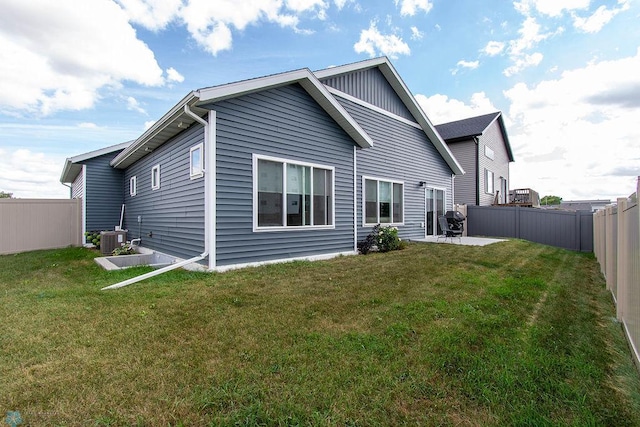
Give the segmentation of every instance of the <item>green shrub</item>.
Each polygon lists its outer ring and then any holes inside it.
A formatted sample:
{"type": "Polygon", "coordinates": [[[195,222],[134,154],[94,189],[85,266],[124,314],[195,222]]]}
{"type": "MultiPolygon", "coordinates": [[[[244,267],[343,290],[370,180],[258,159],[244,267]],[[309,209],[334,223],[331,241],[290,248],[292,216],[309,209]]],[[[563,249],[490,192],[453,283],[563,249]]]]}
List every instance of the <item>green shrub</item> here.
{"type": "Polygon", "coordinates": [[[397,227],[389,226],[382,226],[378,223],[372,230],[365,240],[358,243],[358,248],[362,254],[366,254],[373,250],[375,246],[379,252],[386,252],[400,249],[404,247],[398,235],[398,231],[397,227]]]}

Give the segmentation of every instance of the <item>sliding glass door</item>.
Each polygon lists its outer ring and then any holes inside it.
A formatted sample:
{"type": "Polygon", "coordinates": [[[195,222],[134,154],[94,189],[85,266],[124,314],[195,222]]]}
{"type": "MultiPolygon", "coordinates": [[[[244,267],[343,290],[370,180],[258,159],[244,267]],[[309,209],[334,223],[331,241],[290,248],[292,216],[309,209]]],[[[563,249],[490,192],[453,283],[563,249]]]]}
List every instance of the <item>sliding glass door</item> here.
{"type": "Polygon", "coordinates": [[[445,192],[443,189],[431,188],[426,188],[425,193],[425,210],[426,214],[425,223],[425,236],[436,236],[440,234],[441,230],[438,224],[437,217],[445,214],[445,192]]]}

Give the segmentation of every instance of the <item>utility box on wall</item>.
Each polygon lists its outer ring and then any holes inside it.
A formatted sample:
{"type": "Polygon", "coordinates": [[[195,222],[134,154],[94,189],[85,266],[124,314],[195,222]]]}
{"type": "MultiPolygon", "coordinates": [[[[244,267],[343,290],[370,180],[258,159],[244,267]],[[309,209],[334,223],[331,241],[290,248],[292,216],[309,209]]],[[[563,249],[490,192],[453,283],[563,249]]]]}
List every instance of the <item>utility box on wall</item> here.
{"type": "Polygon", "coordinates": [[[126,242],[127,230],[121,230],[119,231],[105,231],[101,232],[100,247],[102,255],[112,255],[113,250],[121,246],[126,242]]]}

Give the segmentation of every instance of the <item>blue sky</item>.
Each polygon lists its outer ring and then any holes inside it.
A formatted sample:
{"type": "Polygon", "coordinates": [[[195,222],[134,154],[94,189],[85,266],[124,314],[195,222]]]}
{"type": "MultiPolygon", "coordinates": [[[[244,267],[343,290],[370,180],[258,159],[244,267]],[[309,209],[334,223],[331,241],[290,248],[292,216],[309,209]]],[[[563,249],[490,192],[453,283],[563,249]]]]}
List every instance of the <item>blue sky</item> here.
{"type": "Polygon", "coordinates": [[[634,192],[640,164],[640,0],[522,0],[518,1],[426,0],[58,0],[53,8],[49,0],[0,0],[0,145],[0,189],[21,197],[68,197],[68,189],[58,182],[65,158],[134,139],[191,90],[305,67],[315,70],[386,54],[434,124],[502,110],[516,161],[511,166],[511,188],[533,188],[542,195],[555,194],[567,200],[621,197],[634,192]]]}

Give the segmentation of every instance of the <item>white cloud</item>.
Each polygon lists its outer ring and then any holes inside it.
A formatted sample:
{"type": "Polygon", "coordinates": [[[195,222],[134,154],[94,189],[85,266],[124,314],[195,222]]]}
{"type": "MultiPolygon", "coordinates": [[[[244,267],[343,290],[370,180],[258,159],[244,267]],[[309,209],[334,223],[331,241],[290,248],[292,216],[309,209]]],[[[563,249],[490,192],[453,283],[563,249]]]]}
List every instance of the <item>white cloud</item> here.
{"type": "Polygon", "coordinates": [[[522,1],[514,3],[514,7],[520,12],[525,15],[530,15],[533,9],[542,14],[554,17],[560,16],[564,10],[570,11],[586,9],[589,7],[591,0],[522,0],[522,1]]]}
{"type": "Polygon", "coordinates": [[[79,128],[90,129],[97,129],[98,127],[95,123],[87,122],[81,122],[83,123],[79,123],[78,126],[79,128]]]}
{"type": "Polygon", "coordinates": [[[508,77],[512,76],[518,73],[524,69],[532,66],[536,66],[540,64],[543,58],[543,54],[537,52],[530,55],[526,55],[514,58],[514,64],[503,71],[503,74],[508,77]]]}
{"type": "Polygon", "coordinates": [[[63,165],[64,159],[48,156],[40,152],[35,152],[25,149],[18,149],[13,151],[0,149],[0,156],[3,160],[3,166],[0,170],[0,190],[13,193],[14,197],[21,198],[69,198],[69,190],[58,182],[63,165]]]}
{"type": "Polygon", "coordinates": [[[504,51],[505,47],[505,43],[497,41],[489,41],[483,50],[484,53],[490,56],[494,56],[498,55],[504,51]]]}
{"type": "Polygon", "coordinates": [[[411,28],[412,35],[411,36],[412,41],[413,40],[419,40],[423,39],[424,35],[424,32],[421,32],[417,27],[413,26],[411,28]]]}
{"type": "Polygon", "coordinates": [[[555,194],[567,198],[612,198],[623,193],[632,179],[640,173],[638,166],[640,158],[640,130],[637,126],[637,119],[640,106],[640,76],[636,71],[640,66],[640,48],[635,56],[613,61],[605,61],[590,64],[584,68],[566,71],[558,79],[540,82],[532,87],[520,82],[504,93],[510,103],[509,116],[512,121],[509,131],[509,136],[516,155],[516,162],[512,170],[512,183],[517,187],[531,187],[543,194],[555,194]],[[559,188],[566,189],[567,194],[557,194],[559,188]]]}
{"type": "Polygon", "coordinates": [[[140,106],[139,102],[133,97],[129,96],[128,98],[127,96],[127,109],[133,111],[135,111],[142,114],[147,114],[146,110],[140,106]]]}
{"type": "Polygon", "coordinates": [[[163,85],[162,71],[149,47],[137,38],[122,9],[112,1],[96,0],[79,2],[72,0],[59,0],[53,9],[47,0],[34,0],[27,2],[14,1],[5,3],[0,18],[0,57],[12,59],[0,61],[0,106],[7,110],[24,110],[49,114],[61,110],[78,110],[92,107],[100,95],[100,89],[107,87],[117,87],[125,80],[144,85],[154,86],[163,85]]]}
{"type": "Polygon", "coordinates": [[[393,34],[383,35],[378,31],[376,21],[371,21],[369,29],[361,31],[359,41],[354,46],[355,53],[367,53],[370,57],[374,57],[380,54],[388,56],[394,59],[401,55],[410,55],[410,47],[400,38],[393,34]]]}
{"type": "Polygon", "coordinates": [[[463,100],[451,99],[447,95],[437,94],[429,97],[420,94],[416,95],[416,99],[433,124],[440,124],[494,112],[498,110],[487,97],[484,92],[473,93],[467,105],[463,100]]]}
{"type": "Polygon", "coordinates": [[[297,33],[309,34],[313,31],[298,28],[300,20],[299,15],[310,13],[314,14],[317,19],[324,19],[326,15],[326,9],[330,6],[327,2],[320,0],[288,0],[285,5],[281,0],[244,0],[240,3],[235,0],[218,0],[214,2],[207,0],[188,0],[178,13],[190,34],[202,48],[215,56],[220,52],[231,49],[233,38],[232,30],[243,31],[248,25],[260,22],[269,22],[292,29],[297,33]]]}
{"type": "Polygon", "coordinates": [[[144,128],[145,132],[147,130],[157,122],[154,120],[151,121],[145,121],[144,124],[144,128]]]}
{"type": "Polygon", "coordinates": [[[413,16],[421,10],[427,13],[432,9],[433,5],[430,0],[395,0],[396,8],[400,3],[400,11],[402,16],[413,16]]]}
{"type": "Polygon", "coordinates": [[[128,16],[131,21],[153,31],[165,29],[169,22],[175,19],[182,4],[182,0],[114,0],[121,6],[128,16]]]}
{"type": "Polygon", "coordinates": [[[184,80],[184,76],[172,67],[166,69],[167,79],[167,81],[171,82],[175,82],[182,83],[184,80]]]}
{"type": "Polygon", "coordinates": [[[574,20],[574,27],[587,33],[597,33],[618,14],[630,8],[628,1],[622,0],[620,8],[609,9],[605,6],[601,6],[590,16],[586,18],[582,18],[574,14],[572,15],[574,20]]]}
{"type": "Polygon", "coordinates": [[[452,70],[452,75],[456,75],[461,69],[472,69],[470,70],[477,69],[479,66],[479,60],[473,61],[460,60],[456,65],[456,68],[452,70]]]}

